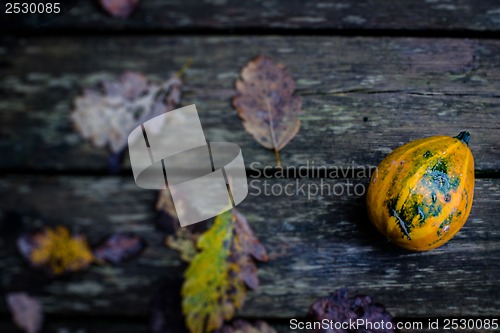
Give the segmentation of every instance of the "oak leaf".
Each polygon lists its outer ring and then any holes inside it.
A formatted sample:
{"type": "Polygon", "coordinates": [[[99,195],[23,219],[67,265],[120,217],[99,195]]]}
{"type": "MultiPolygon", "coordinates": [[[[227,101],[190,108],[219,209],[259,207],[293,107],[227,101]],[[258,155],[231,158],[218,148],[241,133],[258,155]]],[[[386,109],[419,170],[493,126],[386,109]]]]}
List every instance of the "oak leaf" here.
{"type": "MultiPolygon", "coordinates": [[[[384,329],[373,330],[360,325],[353,329],[346,329],[332,327],[313,330],[316,333],[394,333],[395,329],[389,329],[387,325],[381,325],[382,320],[384,323],[393,322],[391,314],[386,311],[385,307],[379,304],[373,303],[371,297],[367,296],[357,296],[353,298],[348,298],[348,292],[346,288],[342,288],[337,290],[330,295],[319,299],[314,302],[309,311],[308,317],[314,321],[320,322],[325,319],[329,321],[338,322],[343,322],[356,321],[360,319],[364,322],[371,322],[373,327],[380,327],[384,329]],[[374,324],[379,322],[379,325],[374,324]]],[[[397,326],[393,323],[392,328],[397,326]]]]}
{"type": "Polygon", "coordinates": [[[97,261],[105,261],[114,264],[118,264],[139,255],[146,247],[146,243],[144,240],[137,236],[125,233],[115,233],[110,236],[100,245],[94,249],[94,256],[97,261]]]}
{"type": "Polygon", "coordinates": [[[185,280],[182,290],[183,301],[182,305],[187,326],[191,333],[198,333],[211,332],[221,328],[224,322],[230,320],[234,315],[235,311],[243,305],[246,295],[246,287],[253,289],[258,286],[258,281],[255,264],[252,258],[264,261],[267,260],[267,253],[263,247],[254,235],[243,216],[234,209],[225,212],[216,217],[212,226],[198,239],[198,247],[201,252],[195,256],[185,274],[185,280]]]}
{"type": "Polygon", "coordinates": [[[126,72],[117,80],[104,80],[96,86],[85,89],[82,96],[75,98],[75,107],[70,117],[76,129],[84,139],[88,140],[97,147],[108,147],[112,153],[120,153],[127,146],[128,136],[132,130],[144,122],[166,112],[174,109],[180,102],[182,83],[179,75],[175,75],[166,82],[151,82],[143,74],[134,72],[126,72]]]}
{"type": "Polygon", "coordinates": [[[43,313],[41,304],[35,299],[23,292],[18,292],[16,293],[9,293],[6,297],[7,304],[12,314],[13,319],[17,326],[27,333],[36,333],[40,331],[43,324],[43,313]]]}
{"type": "Polygon", "coordinates": [[[44,269],[53,275],[58,275],[69,272],[74,272],[82,270],[86,268],[94,261],[94,257],[85,236],[76,234],[71,234],[68,229],[62,226],[58,226],[54,228],[48,227],[39,232],[32,234],[25,234],[18,238],[17,243],[19,249],[22,255],[35,267],[44,269]]]}
{"type": "Polygon", "coordinates": [[[236,83],[237,95],[233,100],[233,104],[242,120],[245,128],[260,144],[266,148],[274,150],[278,166],[281,165],[279,153],[299,131],[300,123],[298,116],[301,111],[302,101],[300,97],[293,95],[295,88],[295,82],[283,64],[274,64],[270,59],[263,56],[259,56],[246,64],[241,73],[241,77],[236,83]]]}

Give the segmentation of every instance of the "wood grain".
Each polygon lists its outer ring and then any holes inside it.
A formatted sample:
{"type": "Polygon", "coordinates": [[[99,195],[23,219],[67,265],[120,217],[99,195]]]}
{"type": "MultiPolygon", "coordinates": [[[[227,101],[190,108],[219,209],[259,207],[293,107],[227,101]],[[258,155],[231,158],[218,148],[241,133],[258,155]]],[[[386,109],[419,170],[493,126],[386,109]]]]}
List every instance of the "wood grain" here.
{"type": "MultiPolygon", "coordinates": [[[[148,326],[146,321],[140,322],[131,322],[126,319],[120,321],[118,320],[110,320],[104,321],[100,320],[78,319],[73,318],[69,319],[60,319],[52,317],[48,317],[41,333],[103,333],[150,333],[148,326]]],[[[0,331],[3,333],[17,333],[22,332],[15,324],[7,321],[0,321],[0,331]]]]}
{"type": "MultiPolygon", "coordinates": [[[[87,319],[79,320],[75,320],[75,318],[67,319],[61,319],[50,317],[47,322],[42,333],[104,333],[151,333],[145,320],[141,321],[129,321],[124,323],[124,320],[91,320],[87,319]]],[[[291,330],[288,321],[279,321],[278,323],[274,322],[267,322],[279,333],[294,333],[305,332],[298,330],[291,330]]],[[[12,323],[0,321],[0,329],[2,333],[20,333],[19,329],[12,323]]],[[[426,330],[418,329],[402,329],[398,333],[421,333],[426,330]]],[[[467,333],[487,333],[498,332],[498,330],[475,330],[467,330],[467,333]]],[[[423,319],[423,323],[428,324],[428,319],[423,319]]],[[[444,332],[444,328],[440,328],[441,330],[436,332],[444,332]]],[[[415,323],[415,319],[410,322],[415,323]]]]}
{"type": "MultiPolygon", "coordinates": [[[[44,22],[36,15],[1,15],[0,49],[0,293],[25,290],[41,299],[48,317],[44,332],[147,332],[150,312],[160,297],[165,303],[165,312],[179,318],[179,290],[185,267],[175,252],[163,246],[164,234],[154,225],[159,217],[154,209],[156,193],[135,187],[126,157],[122,176],[106,176],[108,153],[83,142],[68,121],[73,99],[87,86],[127,70],[141,71],[155,78],[167,78],[192,58],[193,63],[186,73],[183,105],[197,104],[208,141],[230,141],[241,145],[247,168],[254,174],[275,163],[273,152],[262,148],[245,130],[230,103],[240,69],[255,55],[263,54],[285,64],[297,82],[297,93],[304,100],[301,131],[280,154],[285,167],[305,166],[310,175],[313,167],[358,167],[365,171],[376,166],[391,150],[411,140],[432,135],[455,135],[464,129],[472,132],[471,149],[475,157],[477,176],[475,201],[469,221],[454,239],[441,248],[425,253],[408,253],[389,244],[368,223],[363,195],[307,195],[307,189],[358,190],[368,182],[362,173],[359,179],[251,179],[251,192],[240,208],[270,253],[271,262],[259,265],[260,289],[249,293],[245,307],[237,314],[242,317],[267,319],[279,332],[290,332],[286,324],[291,317],[303,317],[314,299],[346,285],[352,294],[370,294],[398,318],[412,319],[487,316],[498,316],[500,288],[500,236],[497,210],[500,203],[500,121],[500,39],[496,39],[500,30],[500,4],[494,0],[410,0],[398,1],[370,0],[330,2],[321,0],[280,0],[244,2],[233,0],[148,0],[127,20],[111,18],[93,1],[80,1],[66,14],[44,22]],[[64,224],[74,231],[86,234],[92,246],[114,231],[128,231],[142,236],[149,245],[141,257],[118,266],[92,266],[88,271],[56,279],[49,278],[29,267],[16,250],[15,239],[21,232],[45,225],[64,224]],[[278,190],[289,183],[295,195],[265,195],[262,191],[278,190]],[[381,37],[386,36],[427,36],[431,38],[381,37]]],[[[0,300],[0,332],[18,332],[9,319],[5,303],[0,300]]]]}
{"type": "MultiPolygon", "coordinates": [[[[261,179],[253,180],[249,196],[240,207],[270,253],[270,263],[259,264],[260,290],[249,293],[246,305],[239,313],[243,317],[280,318],[303,317],[314,299],[346,285],[352,294],[369,294],[378,302],[385,304],[396,317],[494,316],[498,314],[500,283],[500,229],[496,211],[500,203],[500,179],[477,179],[474,205],[468,222],[455,238],[441,248],[423,253],[412,253],[401,250],[386,242],[370,225],[366,217],[363,197],[356,196],[327,194],[326,187],[347,190],[347,182],[365,185],[368,179],[317,180],[261,179]],[[309,198],[300,192],[292,196],[266,196],[264,190],[275,191],[288,183],[290,188],[324,186],[324,194],[309,198]]],[[[12,177],[0,179],[0,210],[2,218],[0,234],[0,269],[2,273],[1,286],[4,291],[23,290],[40,297],[48,314],[144,317],[148,315],[151,298],[165,285],[164,292],[174,298],[185,266],[179,261],[177,254],[163,246],[163,234],[154,228],[155,215],[154,206],[156,192],[138,189],[130,177],[12,177]],[[22,260],[15,247],[15,239],[19,232],[44,224],[62,224],[87,235],[92,245],[113,231],[128,231],[138,234],[147,241],[148,247],[139,259],[117,266],[94,266],[86,272],[61,279],[50,279],[36,273],[22,260]]],[[[1,304],[0,312],[6,312],[5,306],[1,304]]]]}
{"type": "Polygon", "coordinates": [[[65,32],[69,30],[84,31],[118,31],[135,30],[147,32],[154,31],[167,31],[176,32],[185,30],[192,31],[214,30],[239,31],[244,28],[253,31],[260,31],[266,29],[285,29],[289,31],[326,29],[335,30],[418,30],[441,30],[453,32],[466,30],[477,31],[500,31],[500,8],[496,0],[457,0],[449,1],[443,0],[425,1],[413,0],[395,1],[373,0],[331,2],[323,0],[316,0],[304,2],[299,0],[288,0],[249,2],[243,2],[235,0],[151,0],[141,2],[139,9],[127,20],[111,18],[93,1],[72,1],[78,4],[64,15],[57,17],[53,15],[43,19],[36,15],[2,15],[2,28],[13,33],[25,30],[34,32],[45,31],[65,32]]]}
{"type": "Polygon", "coordinates": [[[275,163],[273,152],[261,147],[244,129],[230,102],[240,69],[256,54],[265,54],[286,65],[297,83],[297,92],[303,99],[302,127],[299,133],[281,153],[284,166],[375,166],[393,149],[414,139],[434,135],[455,135],[466,128],[472,133],[471,146],[478,171],[493,172],[500,170],[500,124],[498,120],[500,81],[500,41],[456,39],[399,38],[287,37],[113,37],[61,37],[2,39],[0,64],[3,74],[0,86],[0,170],[102,172],[106,169],[107,153],[83,142],[73,130],[68,118],[73,100],[85,86],[126,70],[142,71],[153,77],[167,77],[191,58],[194,62],[186,74],[183,105],[197,104],[208,141],[233,141],[241,146],[247,167],[259,169],[275,163]]]}

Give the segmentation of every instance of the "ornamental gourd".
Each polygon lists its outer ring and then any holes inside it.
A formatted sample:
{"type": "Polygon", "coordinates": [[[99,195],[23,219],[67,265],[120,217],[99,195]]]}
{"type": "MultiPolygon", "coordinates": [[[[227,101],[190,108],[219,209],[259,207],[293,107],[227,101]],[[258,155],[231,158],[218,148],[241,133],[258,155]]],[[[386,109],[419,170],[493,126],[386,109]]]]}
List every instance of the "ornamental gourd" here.
{"type": "Polygon", "coordinates": [[[470,134],[462,131],[457,137],[435,136],[413,141],[396,149],[382,161],[372,176],[367,193],[367,201],[369,218],[376,228],[391,241],[404,248],[417,251],[424,251],[436,248],[446,243],[460,230],[468,218],[472,205],[474,190],[474,160],[468,145],[470,134]]]}

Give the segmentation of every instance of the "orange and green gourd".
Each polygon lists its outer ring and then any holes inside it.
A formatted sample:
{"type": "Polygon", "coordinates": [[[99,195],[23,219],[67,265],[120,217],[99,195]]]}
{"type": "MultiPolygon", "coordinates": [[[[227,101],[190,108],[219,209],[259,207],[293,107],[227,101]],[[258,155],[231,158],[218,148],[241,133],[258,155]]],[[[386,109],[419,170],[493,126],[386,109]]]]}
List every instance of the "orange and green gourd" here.
{"type": "Polygon", "coordinates": [[[367,193],[367,201],[369,218],[375,227],[392,242],[406,249],[417,251],[424,251],[436,248],[446,243],[462,228],[470,213],[474,192],[474,160],[468,145],[470,134],[462,131],[457,137],[442,136],[434,136],[413,141],[396,149],[382,161],[372,176],[367,193]]]}

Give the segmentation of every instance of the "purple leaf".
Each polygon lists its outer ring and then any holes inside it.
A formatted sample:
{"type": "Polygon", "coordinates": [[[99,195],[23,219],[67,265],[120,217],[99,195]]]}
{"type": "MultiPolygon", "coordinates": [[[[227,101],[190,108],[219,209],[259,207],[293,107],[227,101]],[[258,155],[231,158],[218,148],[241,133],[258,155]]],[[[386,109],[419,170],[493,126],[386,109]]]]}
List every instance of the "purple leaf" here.
{"type": "Polygon", "coordinates": [[[11,293],[7,294],[6,299],[9,308],[12,314],[14,320],[18,327],[25,331],[27,333],[35,333],[39,332],[43,324],[43,315],[42,308],[39,302],[25,293],[20,292],[18,293],[11,293]]]}
{"type": "Polygon", "coordinates": [[[138,6],[140,0],[99,0],[101,6],[112,16],[122,18],[126,18],[132,14],[138,6]]]}
{"type": "Polygon", "coordinates": [[[146,242],[138,236],[124,233],[115,233],[110,236],[99,246],[94,251],[94,255],[97,260],[105,261],[114,264],[118,264],[139,255],[146,247],[146,242]]]}

